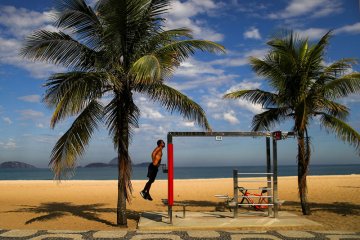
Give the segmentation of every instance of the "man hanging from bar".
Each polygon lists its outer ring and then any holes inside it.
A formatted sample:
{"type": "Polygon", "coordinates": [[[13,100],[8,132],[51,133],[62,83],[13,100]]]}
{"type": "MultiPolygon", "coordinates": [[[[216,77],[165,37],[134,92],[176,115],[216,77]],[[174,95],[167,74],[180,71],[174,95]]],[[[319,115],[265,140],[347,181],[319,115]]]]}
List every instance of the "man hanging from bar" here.
{"type": "Polygon", "coordinates": [[[152,161],[150,164],[149,163],[147,176],[149,179],[144,188],[140,193],[140,194],[143,198],[151,201],[153,200],[149,192],[152,184],[154,182],[157,175],[158,169],[160,165],[162,156],[162,149],[165,148],[165,143],[162,139],[157,141],[157,146],[153,151],[151,157],[152,157],[152,161]]]}

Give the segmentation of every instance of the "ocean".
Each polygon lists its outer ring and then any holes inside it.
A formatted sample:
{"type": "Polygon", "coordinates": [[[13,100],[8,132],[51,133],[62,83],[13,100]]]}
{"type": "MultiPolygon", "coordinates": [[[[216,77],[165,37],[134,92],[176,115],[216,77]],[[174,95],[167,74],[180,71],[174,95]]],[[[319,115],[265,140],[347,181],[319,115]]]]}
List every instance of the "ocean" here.
{"type": "MultiPolygon", "coordinates": [[[[240,172],[254,173],[259,172],[266,172],[266,168],[263,166],[236,166],[232,167],[175,167],[175,179],[197,179],[220,178],[231,178],[233,169],[236,169],[240,172]]],[[[0,169],[0,180],[49,180],[53,179],[53,172],[49,169],[44,169],[39,168],[35,169],[0,169]]],[[[78,168],[76,171],[74,176],[69,179],[73,180],[113,180],[117,179],[117,168],[106,167],[104,168],[78,168]]],[[[341,175],[360,174],[360,164],[358,165],[314,165],[310,166],[309,175],[341,175]]],[[[297,176],[297,166],[278,166],[278,176],[297,176]]],[[[132,178],[134,180],[146,180],[147,167],[133,167],[132,178]]],[[[167,174],[162,172],[160,167],[157,179],[167,179],[167,174]]],[[[252,174],[247,176],[252,177],[252,174]]]]}

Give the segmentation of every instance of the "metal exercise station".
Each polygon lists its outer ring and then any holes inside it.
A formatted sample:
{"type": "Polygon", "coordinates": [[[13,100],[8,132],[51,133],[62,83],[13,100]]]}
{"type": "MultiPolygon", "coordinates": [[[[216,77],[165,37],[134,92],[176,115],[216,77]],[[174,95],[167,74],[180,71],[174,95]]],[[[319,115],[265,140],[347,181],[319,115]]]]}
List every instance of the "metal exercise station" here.
{"type": "MultiPolygon", "coordinates": [[[[242,205],[249,205],[247,204],[238,203],[238,197],[239,189],[238,182],[245,182],[239,179],[239,176],[254,175],[265,176],[267,181],[261,181],[267,183],[267,196],[265,196],[268,200],[267,204],[256,203],[252,203],[252,205],[268,205],[268,216],[278,217],[278,194],[277,171],[277,141],[291,136],[295,136],[293,132],[285,132],[277,131],[275,132],[169,132],[167,136],[168,159],[166,172],[168,173],[168,198],[166,202],[168,206],[168,215],[170,220],[170,224],[172,224],[173,214],[172,208],[174,205],[174,187],[173,183],[174,179],[174,154],[173,137],[214,137],[216,140],[221,141],[223,137],[251,137],[255,138],[262,137],[266,137],[266,159],[267,173],[238,173],[237,170],[233,170],[234,188],[234,195],[233,200],[235,203],[233,207],[234,209],[234,217],[238,217],[238,207],[242,205]],[[272,139],[272,160],[273,168],[271,168],[271,145],[270,147],[271,137],[272,139]]],[[[184,210],[184,217],[185,215],[185,208],[184,210]]],[[[248,182],[251,180],[245,180],[248,182]]]]}

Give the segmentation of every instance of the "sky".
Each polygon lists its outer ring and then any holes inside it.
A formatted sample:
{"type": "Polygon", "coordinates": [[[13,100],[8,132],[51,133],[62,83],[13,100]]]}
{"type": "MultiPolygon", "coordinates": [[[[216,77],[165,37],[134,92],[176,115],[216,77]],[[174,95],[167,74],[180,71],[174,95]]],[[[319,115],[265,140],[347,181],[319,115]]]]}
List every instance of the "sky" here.
{"type": "MultiPolygon", "coordinates": [[[[271,90],[264,79],[258,76],[251,70],[248,60],[250,56],[261,58],[269,51],[266,44],[274,35],[284,30],[292,30],[311,41],[315,42],[330,29],[334,31],[325,55],[324,63],[329,64],[337,60],[350,57],[360,59],[360,2],[355,0],[295,0],[259,1],[231,0],[227,1],[203,0],[172,1],[165,25],[167,29],[185,27],[192,29],[195,38],[215,41],[226,47],[227,54],[218,55],[199,52],[181,64],[167,84],[183,92],[202,106],[214,131],[250,131],[252,116],[263,111],[260,105],[254,105],[243,100],[225,100],[221,97],[226,93],[240,89],[260,89],[271,90]]],[[[40,167],[47,167],[52,149],[59,137],[67,131],[73,119],[64,120],[53,129],[49,128],[53,109],[47,108],[42,101],[45,90],[43,85],[50,74],[67,71],[63,67],[22,59],[18,54],[26,36],[35,30],[41,28],[53,30],[51,15],[55,1],[31,0],[0,0],[0,162],[11,161],[21,161],[40,167]]],[[[250,138],[223,138],[223,141],[217,141],[213,138],[174,138],[175,166],[220,166],[265,165],[265,140],[250,138]]],[[[171,114],[142,95],[135,95],[135,101],[141,110],[140,126],[134,132],[130,149],[132,159],[134,163],[149,162],[151,153],[158,139],[165,139],[169,131],[204,131],[197,125],[175,113],[171,114]]],[[[360,164],[360,159],[354,148],[336,138],[334,134],[323,129],[318,121],[314,120],[309,127],[313,151],[311,164],[360,164]]],[[[78,164],[83,166],[95,162],[108,162],[117,155],[105,127],[101,126],[94,135],[83,156],[78,159],[78,164]]],[[[293,138],[278,142],[279,165],[296,165],[296,142],[293,138]]],[[[352,110],[347,123],[360,132],[360,95],[354,95],[338,100],[352,110]]],[[[291,121],[275,126],[272,130],[291,131],[291,121]]],[[[360,66],[356,64],[351,71],[360,71],[360,66]]],[[[88,0],[89,5],[94,5],[95,0],[88,0]]]]}

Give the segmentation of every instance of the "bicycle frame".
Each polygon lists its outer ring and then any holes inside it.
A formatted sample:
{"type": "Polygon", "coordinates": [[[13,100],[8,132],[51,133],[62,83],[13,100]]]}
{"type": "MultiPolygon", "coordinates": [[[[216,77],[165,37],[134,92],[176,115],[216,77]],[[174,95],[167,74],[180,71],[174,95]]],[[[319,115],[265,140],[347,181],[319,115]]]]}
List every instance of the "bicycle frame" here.
{"type": "Polygon", "coordinates": [[[261,194],[252,193],[248,192],[248,190],[241,187],[239,187],[239,190],[242,194],[242,199],[240,203],[239,202],[239,206],[250,206],[254,207],[257,210],[263,210],[268,208],[268,204],[267,197],[263,196],[264,195],[262,194],[267,192],[267,190],[263,190],[262,189],[261,194]],[[259,198],[258,202],[257,203],[252,199],[255,198],[259,198]],[[247,200],[249,204],[245,204],[243,203],[245,199],[247,200]]]}

